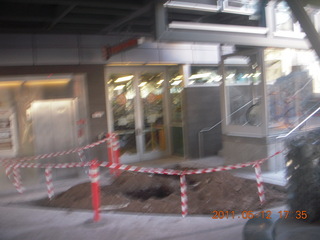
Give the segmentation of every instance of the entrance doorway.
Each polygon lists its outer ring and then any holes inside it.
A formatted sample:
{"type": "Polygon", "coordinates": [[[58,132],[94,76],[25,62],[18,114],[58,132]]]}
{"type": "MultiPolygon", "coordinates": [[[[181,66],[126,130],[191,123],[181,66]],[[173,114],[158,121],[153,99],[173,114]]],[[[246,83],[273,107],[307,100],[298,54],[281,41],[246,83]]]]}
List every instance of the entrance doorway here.
{"type": "MultiPolygon", "coordinates": [[[[32,121],[32,125],[34,140],[34,149],[35,155],[45,154],[55,152],[71,149],[77,146],[76,127],[75,129],[77,103],[76,99],[53,99],[51,100],[36,100],[31,103],[30,112],[32,121]]],[[[57,171],[54,176],[61,178],[76,176],[78,172],[75,168],[62,171],[57,171]]],[[[70,161],[70,155],[64,155],[56,158],[49,158],[49,163],[53,160],[64,163],[70,161]]],[[[43,169],[39,170],[39,171],[43,177],[43,169]]]]}
{"type": "Polygon", "coordinates": [[[113,67],[107,69],[107,93],[108,99],[107,103],[108,109],[108,129],[118,134],[120,142],[121,162],[130,162],[148,160],[160,158],[168,155],[171,151],[170,146],[169,129],[168,125],[170,120],[168,112],[169,98],[167,90],[168,78],[165,67],[113,67]]]}
{"type": "Polygon", "coordinates": [[[35,155],[61,151],[74,148],[76,146],[76,142],[75,119],[76,100],[72,99],[56,99],[52,100],[36,100],[31,103],[31,112],[32,126],[34,138],[35,155]]]}

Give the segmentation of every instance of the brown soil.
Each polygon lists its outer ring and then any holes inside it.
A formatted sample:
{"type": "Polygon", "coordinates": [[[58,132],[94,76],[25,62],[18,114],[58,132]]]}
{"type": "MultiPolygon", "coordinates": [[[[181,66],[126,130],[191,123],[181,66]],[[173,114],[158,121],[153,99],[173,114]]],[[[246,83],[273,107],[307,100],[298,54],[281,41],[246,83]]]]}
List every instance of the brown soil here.
{"type": "MultiPolygon", "coordinates": [[[[187,189],[188,199],[189,214],[210,214],[215,210],[225,210],[234,211],[238,213],[242,211],[255,211],[260,209],[264,209],[280,205],[285,203],[286,194],[284,188],[279,186],[268,184],[264,184],[267,202],[261,207],[258,196],[256,182],[251,180],[236,177],[227,172],[217,172],[208,174],[194,175],[186,175],[188,185],[187,189]]],[[[158,213],[166,213],[181,214],[180,200],[180,184],[178,176],[157,175],[140,173],[127,172],[123,172],[119,177],[115,179],[111,185],[101,186],[101,208],[105,210],[111,210],[131,212],[158,213]]],[[[53,207],[65,208],[88,209],[92,209],[90,183],[84,183],[75,186],[51,199],[53,200],[44,199],[40,201],[41,205],[53,207]]]]}

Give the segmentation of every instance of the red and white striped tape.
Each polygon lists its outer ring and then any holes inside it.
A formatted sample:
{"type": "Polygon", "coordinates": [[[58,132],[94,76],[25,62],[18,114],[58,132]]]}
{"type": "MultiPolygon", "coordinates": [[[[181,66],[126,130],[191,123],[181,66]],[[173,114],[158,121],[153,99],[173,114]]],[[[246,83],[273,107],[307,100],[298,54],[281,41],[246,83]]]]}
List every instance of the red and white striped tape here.
{"type": "Polygon", "coordinates": [[[107,139],[106,138],[101,140],[85,146],[68,150],[52,153],[37,155],[37,156],[18,158],[0,158],[0,162],[4,163],[4,165],[7,164],[9,164],[13,162],[22,162],[36,160],[40,160],[42,159],[56,157],[70,154],[79,152],[80,151],[92,148],[97,146],[107,141],[107,139]]]}
{"type": "Polygon", "coordinates": [[[51,200],[54,195],[54,192],[52,178],[52,169],[51,167],[47,167],[46,169],[45,167],[45,175],[47,188],[48,198],[51,200]]]}
{"type": "Polygon", "coordinates": [[[265,202],[265,193],[263,185],[262,175],[261,172],[261,168],[260,164],[256,164],[254,165],[255,171],[257,184],[258,190],[259,199],[261,204],[264,204],[265,202]]]}
{"type": "Polygon", "coordinates": [[[256,165],[257,164],[261,165],[262,163],[271,158],[281,153],[283,151],[279,151],[269,157],[255,161],[246,163],[242,163],[238,164],[223,166],[212,168],[208,168],[192,170],[176,170],[172,169],[156,168],[150,168],[134,166],[122,164],[117,164],[108,162],[104,162],[100,163],[100,166],[125,171],[129,171],[147,173],[154,174],[175,175],[188,175],[199,174],[210,173],[214,172],[231,170],[236,169],[243,168],[256,165]]]}
{"type": "Polygon", "coordinates": [[[182,217],[186,217],[186,216],[188,213],[188,202],[187,191],[187,187],[186,178],[184,174],[182,175],[180,175],[180,181],[181,197],[181,203],[182,217]]]}
{"type": "MultiPolygon", "coordinates": [[[[88,167],[92,164],[89,162],[72,162],[68,163],[62,163],[50,164],[32,163],[19,163],[11,164],[12,167],[21,168],[53,168],[57,169],[62,168],[67,168],[84,167],[88,167]]],[[[7,171],[10,172],[10,169],[7,171]]]]}

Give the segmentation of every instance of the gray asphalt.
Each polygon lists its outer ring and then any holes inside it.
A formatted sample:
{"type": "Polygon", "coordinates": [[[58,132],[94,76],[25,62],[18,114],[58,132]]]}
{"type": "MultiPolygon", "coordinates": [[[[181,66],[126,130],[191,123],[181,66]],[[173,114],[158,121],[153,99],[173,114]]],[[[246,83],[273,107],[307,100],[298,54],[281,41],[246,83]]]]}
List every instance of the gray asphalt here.
{"type": "Polygon", "coordinates": [[[109,239],[178,239],[222,239],[242,239],[242,229],[247,220],[239,219],[228,220],[222,219],[213,220],[208,216],[187,216],[185,219],[180,216],[126,214],[105,212],[101,214],[102,218],[100,222],[94,224],[92,221],[93,214],[89,211],[50,210],[46,209],[34,208],[19,205],[12,206],[0,206],[0,240],[61,240],[72,239],[83,240],[88,239],[92,240],[109,239]]]}

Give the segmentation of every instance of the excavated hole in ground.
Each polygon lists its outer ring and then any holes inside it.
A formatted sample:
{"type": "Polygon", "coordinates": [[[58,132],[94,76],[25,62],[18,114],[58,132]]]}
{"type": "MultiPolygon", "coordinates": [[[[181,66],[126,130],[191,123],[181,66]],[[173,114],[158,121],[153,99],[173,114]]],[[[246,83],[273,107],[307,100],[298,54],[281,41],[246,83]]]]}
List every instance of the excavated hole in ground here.
{"type": "Polygon", "coordinates": [[[172,189],[167,186],[160,186],[158,187],[151,187],[147,189],[142,189],[135,191],[130,191],[125,193],[126,196],[133,199],[148,200],[148,199],[153,197],[157,199],[161,199],[165,198],[174,192],[173,189],[172,189]]]}

